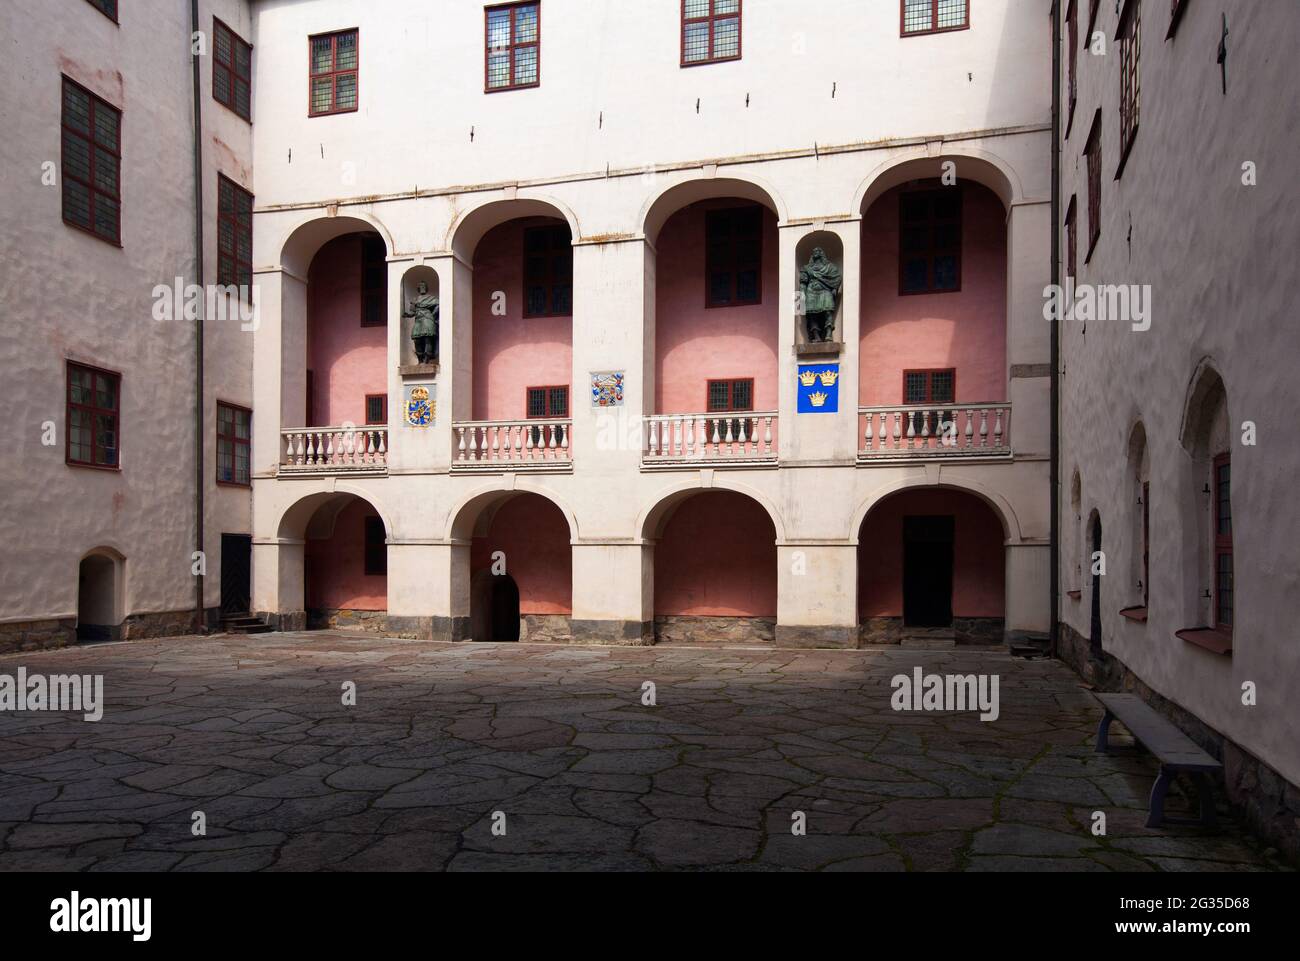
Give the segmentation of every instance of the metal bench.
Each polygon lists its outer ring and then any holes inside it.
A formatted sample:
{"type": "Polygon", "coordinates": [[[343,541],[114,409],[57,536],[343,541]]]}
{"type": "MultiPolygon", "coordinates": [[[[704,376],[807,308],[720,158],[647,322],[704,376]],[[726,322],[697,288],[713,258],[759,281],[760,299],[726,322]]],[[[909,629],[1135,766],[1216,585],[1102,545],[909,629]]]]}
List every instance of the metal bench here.
{"type": "Polygon", "coordinates": [[[1212,826],[1217,822],[1211,786],[1208,775],[1222,771],[1222,764],[1199,747],[1170,721],[1156,712],[1136,695],[1112,693],[1095,695],[1106,710],[1098,729],[1096,753],[1107,753],[1109,725],[1117,719],[1159,760],[1161,768],[1150,795],[1148,827],[1156,827],[1164,823],[1212,826]],[[1195,784],[1199,802],[1200,814],[1199,819],[1164,815],[1165,797],[1174,777],[1178,773],[1189,773],[1195,784]]]}

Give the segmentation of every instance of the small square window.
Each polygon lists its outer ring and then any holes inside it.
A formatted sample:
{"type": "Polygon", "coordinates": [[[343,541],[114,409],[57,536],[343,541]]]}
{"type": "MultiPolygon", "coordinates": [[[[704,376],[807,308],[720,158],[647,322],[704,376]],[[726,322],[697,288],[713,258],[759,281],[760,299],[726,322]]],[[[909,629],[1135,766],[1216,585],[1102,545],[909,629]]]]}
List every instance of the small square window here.
{"type": "Polygon", "coordinates": [[[116,469],[120,467],[120,375],[68,361],[67,368],[66,426],[66,462],[71,465],[116,469]]]}
{"type": "Polygon", "coordinates": [[[682,0],[681,67],[741,59],[741,0],[682,0]]]}
{"type": "Polygon", "coordinates": [[[217,483],[246,486],[250,484],[251,410],[218,401],[217,410],[217,483]]]}
{"type": "Polygon", "coordinates": [[[371,426],[382,426],[388,423],[387,411],[387,394],[370,394],[365,397],[366,425],[371,426]]]}
{"type": "Polygon", "coordinates": [[[316,35],[309,37],[309,116],[317,116],[356,111],[358,107],[359,30],[353,29],[329,34],[316,35]]]}
{"type": "Polygon", "coordinates": [[[969,27],[969,15],[968,0],[901,0],[901,35],[906,37],[965,29],[969,27]]]}
{"type": "Polygon", "coordinates": [[[540,84],[540,2],[524,2],[485,8],[485,88],[487,92],[533,87],[540,84]]]}

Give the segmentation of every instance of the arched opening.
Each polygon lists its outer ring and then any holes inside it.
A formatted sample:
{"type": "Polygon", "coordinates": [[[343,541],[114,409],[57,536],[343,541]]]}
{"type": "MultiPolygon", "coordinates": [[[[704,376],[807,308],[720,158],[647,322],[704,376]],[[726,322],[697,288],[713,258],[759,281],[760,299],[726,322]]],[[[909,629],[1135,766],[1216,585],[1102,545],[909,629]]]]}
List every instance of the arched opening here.
{"type": "Polygon", "coordinates": [[[656,643],[720,643],[740,644],[769,643],[774,640],[777,609],[777,555],[775,527],[766,509],[756,500],[738,492],[713,489],[684,494],[658,516],[655,529],[646,536],[657,541],[654,547],[654,628],[656,643]]]}
{"type": "Polygon", "coordinates": [[[924,175],[929,166],[904,165],[875,182],[863,201],[861,268],[859,405],[882,416],[879,445],[887,446],[883,431],[901,429],[902,435],[928,438],[948,434],[957,448],[983,438],[1003,450],[1010,445],[1007,370],[1007,210],[998,192],[969,176],[981,170],[960,159],[956,183],[924,175]]]}
{"type": "Polygon", "coordinates": [[[478,510],[472,521],[472,539],[469,554],[470,576],[470,630],[473,641],[564,642],[571,638],[572,592],[571,530],[565,513],[548,498],[529,492],[503,492],[465,510],[478,510]]]}
{"type": "Polygon", "coordinates": [[[384,520],[372,504],[357,495],[338,493],[312,499],[300,513],[306,515],[304,526],[304,599],[307,627],[311,629],[385,631],[387,615],[387,530],[384,520]]]}
{"type": "Polygon", "coordinates": [[[670,460],[689,460],[719,454],[773,460],[777,449],[779,305],[778,218],[776,205],[764,190],[740,181],[691,181],[667,191],[652,205],[646,219],[647,238],[653,246],[654,322],[646,337],[654,337],[653,414],[648,434],[649,456],[670,460]]]}
{"type": "Polygon", "coordinates": [[[325,242],[312,259],[308,273],[306,341],[306,426],[317,428],[372,425],[387,426],[388,377],[387,364],[387,251],[381,234],[371,230],[345,234],[325,242]]]}
{"type": "Polygon", "coordinates": [[[860,527],[858,543],[858,606],[861,643],[869,644],[922,643],[939,645],[1002,643],[1005,627],[1005,532],[1002,519],[984,499],[970,492],[949,488],[909,488],[887,496],[869,510],[860,527]]]}
{"type": "Polygon", "coordinates": [[[1233,554],[1232,431],[1226,388],[1220,374],[1205,360],[1199,367],[1189,390],[1183,421],[1181,442],[1189,457],[1184,463],[1179,501],[1183,540],[1183,594],[1184,617],[1189,625],[1212,629],[1230,640],[1237,615],[1233,554]]]}
{"type": "Polygon", "coordinates": [[[103,549],[90,553],[80,561],[78,572],[78,589],[76,637],[78,641],[90,642],[120,639],[123,616],[122,589],[123,558],[113,552],[103,549]]]}

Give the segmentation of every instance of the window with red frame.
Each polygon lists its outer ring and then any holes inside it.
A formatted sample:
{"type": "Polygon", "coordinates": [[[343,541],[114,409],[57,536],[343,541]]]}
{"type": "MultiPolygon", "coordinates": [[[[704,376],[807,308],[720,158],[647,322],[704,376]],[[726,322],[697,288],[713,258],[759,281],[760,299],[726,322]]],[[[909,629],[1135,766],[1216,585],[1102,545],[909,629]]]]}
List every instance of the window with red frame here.
{"type": "Polygon", "coordinates": [[[387,411],[387,394],[367,394],[365,398],[365,423],[369,426],[382,426],[388,423],[387,411]]]}
{"type": "Polygon", "coordinates": [[[1085,148],[1088,184],[1089,246],[1085,262],[1089,261],[1101,232],[1100,220],[1101,204],[1101,134],[1102,118],[1098,109],[1085,148]]]}
{"type": "Polygon", "coordinates": [[[538,418],[567,418],[569,414],[569,388],[565,386],[541,386],[527,388],[526,403],[527,417],[531,419],[538,418]]]}
{"type": "MultiPolygon", "coordinates": [[[[908,370],[903,373],[903,401],[906,406],[939,405],[950,405],[955,403],[955,368],[928,370],[908,370]]],[[[930,436],[942,433],[945,423],[953,421],[953,411],[937,410],[908,411],[911,432],[920,437],[927,429],[930,436]]]]}
{"type": "Polygon", "coordinates": [[[573,251],[569,228],[564,225],[525,228],[523,237],[524,317],[568,316],[572,314],[572,279],[573,251]]]}
{"type": "Polygon", "coordinates": [[[1116,178],[1121,175],[1138,129],[1140,109],[1140,53],[1141,31],[1141,0],[1129,0],[1123,12],[1117,34],[1120,49],[1121,77],[1120,115],[1121,127],[1120,160],[1116,178]]]}
{"type": "Polygon", "coordinates": [[[217,483],[249,486],[250,476],[251,410],[233,405],[217,402],[217,483]]]}
{"type": "Polygon", "coordinates": [[[957,292],[961,286],[962,191],[958,185],[931,190],[908,191],[899,195],[899,230],[900,244],[899,267],[899,295],[957,292]]]}
{"type": "Polygon", "coordinates": [[[120,374],[68,361],[67,368],[66,430],[67,437],[66,462],[71,465],[118,469],[120,453],[120,374]]]}
{"type": "Polygon", "coordinates": [[[231,109],[245,120],[251,120],[251,46],[236,34],[224,23],[214,17],[213,26],[213,43],[214,49],[212,87],[214,99],[231,109]]]}
{"type": "Polygon", "coordinates": [[[361,305],[362,309],[360,323],[362,327],[386,327],[387,291],[387,248],[382,238],[369,233],[361,238],[361,305]]]}
{"type": "Polygon", "coordinates": [[[253,196],[223,175],[218,174],[217,248],[218,258],[217,273],[218,285],[239,285],[241,297],[251,299],[252,277],[252,218],[253,196]]]}
{"type": "MultiPolygon", "coordinates": [[[[745,412],[753,410],[754,378],[731,379],[708,380],[707,385],[707,409],[708,413],[733,412],[745,412]]],[[[742,418],[730,418],[712,421],[707,428],[710,435],[716,432],[721,440],[738,438],[742,432],[742,418]]]]}
{"type": "Polygon", "coordinates": [[[1077,278],[1077,196],[1071,196],[1065,219],[1067,255],[1067,277],[1077,278]]]}
{"type": "Polygon", "coordinates": [[[741,0],[682,0],[681,66],[687,66],[741,59],[741,0]]]}
{"type": "Polygon", "coordinates": [[[382,518],[374,515],[364,517],[364,575],[369,576],[386,576],[387,568],[386,532],[382,518]]]}
{"type": "Polygon", "coordinates": [[[538,86],[540,82],[540,2],[524,2],[489,7],[485,9],[486,26],[485,89],[489,92],[538,86]]]}
{"type": "Polygon", "coordinates": [[[901,0],[901,35],[906,37],[965,29],[969,27],[969,9],[968,0],[901,0]]]}
{"type": "Polygon", "coordinates": [[[88,0],[91,4],[116,23],[118,20],[118,5],[117,0],[88,0]]]}
{"type": "Polygon", "coordinates": [[[707,211],[706,217],[706,307],[717,307],[760,304],[762,299],[761,278],[762,244],[762,208],[757,205],[707,211]]]}
{"type": "Polygon", "coordinates": [[[1068,109],[1065,136],[1068,139],[1072,126],[1077,99],[1078,20],[1078,0],[1070,0],[1067,15],[1068,37],[1068,109]]]}
{"type": "Polygon", "coordinates": [[[1234,589],[1232,523],[1230,492],[1231,469],[1230,454],[1223,454],[1216,457],[1213,462],[1214,480],[1214,529],[1215,625],[1220,631],[1232,632],[1234,620],[1234,589]]]}
{"type": "Polygon", "coordinates": [[[310,56],[310,89],[309,116],[317,116],[356,111],[358,107],[359,65],[359,30],[351,29],[328,34],[314,35],[309,38],[310,56]]]}
{"type": "Polygon", "coordinates": [[[89,232],[110,243],[120,244],[120,169],[121,147],[120,142],[121,112],[65,76],[62,82],[62,215],[65,223],[89,232]]]}

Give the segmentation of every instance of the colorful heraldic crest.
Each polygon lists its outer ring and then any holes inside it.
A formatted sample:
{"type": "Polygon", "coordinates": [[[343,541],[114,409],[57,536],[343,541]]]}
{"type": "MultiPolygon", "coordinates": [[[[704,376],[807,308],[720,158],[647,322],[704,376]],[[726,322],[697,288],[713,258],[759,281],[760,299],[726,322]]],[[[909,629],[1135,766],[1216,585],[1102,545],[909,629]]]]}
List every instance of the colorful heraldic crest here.
{"type": "Polygon", "coordinates": [[[621,371],[591,373],[592,406],[598,408],[622,406],[624,401],[624,385],[625,373],[621,371]]]}
{"type": "Polygon", "coordinates": [[[839,364],[829,364],[800,366],[797,375],[797,412],[801,414],[806,413],[838,413],[838,396],[839,364]]]}
{"type": "Polygon", "coordinates": [[[412,385],[407,387],[406,392],[405,414],[406,422],[409,426],[420,428],[426,428],[435,422],[435,403],[431,395],[431,387],[427,385],[412,385]]]}

